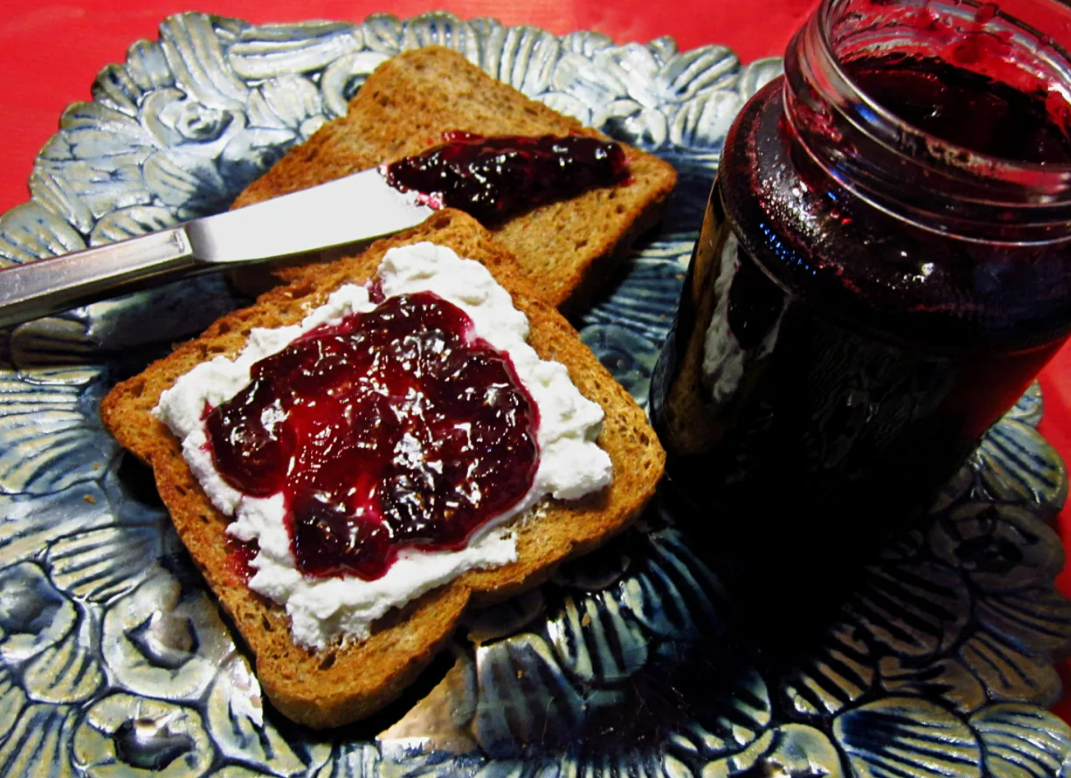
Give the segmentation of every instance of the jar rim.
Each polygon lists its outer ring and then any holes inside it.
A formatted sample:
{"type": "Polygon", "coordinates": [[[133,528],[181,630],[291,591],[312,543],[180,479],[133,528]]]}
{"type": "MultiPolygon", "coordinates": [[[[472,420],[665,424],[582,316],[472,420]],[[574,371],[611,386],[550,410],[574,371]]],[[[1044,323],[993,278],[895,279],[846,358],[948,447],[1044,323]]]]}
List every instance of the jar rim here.
{"type": "MultiPolygon", "coordinates": [[[[865,105],[867,128],[893,152],[902,154],[905,147],[925,148],[934,160],[944,162],[946,170],[981,171],[988,177],[1055,193],[1059,191],[1071,191],[1071,162],[1033,162],[979,152],[931,133],[902,118],[858,87],[843,67],[843,56],[832,36],[838,13],[852,0],[822,0],[812,19],[817,22],[818,37],[829,65],[854,99],[865,105]]],[[[931,13],[936,10],[947,16],[949,11],[956,11],[960,20],[968,22],[979,20],[979,11],[984,15],[983,25],[1012,33],[1020,51],[1027,51],[1026,42],[1031,39],[1037,43],[1033,54],[1054,72],[1062,72],[1064,79],[1060,82],[1046,80],[1047,87],[1059,86],[1065,102],[1071,110],[1071,54],[1048,35],[1002,9],[992,0],[984,3],[973,0],[953,0],[954,5],[924,0],[910,0],[887,3],[877,0],[872,4],[893,9],[893,14],[918,12],[919,8],[931,13]]],[[[1063,11],[1071,25],[1071,7],[1057,0],[1033,0],[1063,11]]],[[[989,33],[988,29],[981,28],[975,32],[989,33]]]]}
{"type": "MultiPolygon", "coordinates": [[[[1071,239],[1071,162],[1034,162],[986,154],[931,133],[903,118],[863,91],[850,68],[852,61],[894,55],[905,59],[940,63],[981,76],[1025,95],[1040,95],[1060,131],[1071,136],[1071,57],[1059,44],[1019,20],[976,0],[824,0],[788,45],[782,94],[786,133],[816,168],[861,199],[923,229],[981,242],[1046,243],[1071,239]],[[983,48],[975,60],[965,59],[964,41],[987,46],[991,36],[1005,59],[995,58],[983,48]]],[[[1071,25],[1071,6],[1056,0],[1004,0],[1048,5],[1071,25]]]]}

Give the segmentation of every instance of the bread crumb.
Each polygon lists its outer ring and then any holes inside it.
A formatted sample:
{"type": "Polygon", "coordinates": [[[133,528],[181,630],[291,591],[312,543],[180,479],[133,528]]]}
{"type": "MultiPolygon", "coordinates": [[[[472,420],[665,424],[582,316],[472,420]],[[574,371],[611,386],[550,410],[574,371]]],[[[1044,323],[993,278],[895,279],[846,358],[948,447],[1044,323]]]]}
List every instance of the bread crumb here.
{"type": "Polygon", "coordinates": [[[591,625],[592,620],[589,612],[585,612],[581,620],[581,624],[583,627],[587,627],[591,625]]]}
{"type": "Polygon", "coordinates": [[[90,504],[96,504],[96,499],[93,495],[87,494],[82,497],[84,501],[90,504]]]}

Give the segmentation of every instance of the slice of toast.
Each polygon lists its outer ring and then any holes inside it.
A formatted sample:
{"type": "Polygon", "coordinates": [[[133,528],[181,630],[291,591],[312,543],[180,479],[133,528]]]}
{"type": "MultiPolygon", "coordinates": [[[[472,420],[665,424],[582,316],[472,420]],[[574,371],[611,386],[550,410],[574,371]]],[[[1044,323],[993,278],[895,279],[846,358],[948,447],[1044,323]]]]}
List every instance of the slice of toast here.
{"type": "MultiPolygon", "coordinates": [[[[458,130],[484,135],[528,136],[581,134],[602,138],[606,137],[556,112],[486,74],[458,53],[441,47],[427,47],[400,54],[378,66],[352,100],[346,116],[326,124],[305,143],[293,149],[239,196],[232,207],[239,207],[319,184],[357,171],[419,153],[441,143],[444,132],[458,130]]],[[[591,190],[570,199],[541,205],[490,227],[499,243],[512,253],[528,276],[538,296],[556,307],[575,311],[608,279],[616,259],[622,258],[634,240],[658,221],[677,178],[670,163],[626,145],[630,179],[615,186],[591,190]]]]}
{"type": "Polygon", "coordinates": [[[360,256],[303,268],[288,285],[266,292],[253,306],[222,317],[199,338],[177,347],[172,354],[115,387],[102,402],[102,419],[120,443],[153,468],[158,490],[186,547],[254,655],[257,675],[271,702],[290,719],[317,728],[340,725],[364,717],[394,699],[447,641],[466,607],[500,600],[543,582],[560,563],[595,548],[635,519],[651,496],[662,473],[664,454],[643,412],[581,342],[576,332],[555,309],[539,300],[511,258],[474,219],[459,211],[443,210],[413,230],[376,243],[360,256]],[[243,348],[252,327],[276,327],[299,322],[310,310],[324,303],[329,293],[346,282],[362,283],[372,276],[388,248],[426,240],[448,246],[461,256],[482,261],[530,320],[530,343],[542,358],[563,362],[581,393],[603,406],[605,417],[598,443],[612,459],[614,476],[611,486],[577,501],[547,500],[539,514],[517,524],[517,561],[499,568],[471,571],[376,621],[370,639],[322,651],[308,651],[292,643],[286,610],[249,590],[228,551],[225,530],[230,520],[213,507],[183,459],[179,440],[151,413],[163,391],[194,366],[219,354],[232,357],[243,348]]]}

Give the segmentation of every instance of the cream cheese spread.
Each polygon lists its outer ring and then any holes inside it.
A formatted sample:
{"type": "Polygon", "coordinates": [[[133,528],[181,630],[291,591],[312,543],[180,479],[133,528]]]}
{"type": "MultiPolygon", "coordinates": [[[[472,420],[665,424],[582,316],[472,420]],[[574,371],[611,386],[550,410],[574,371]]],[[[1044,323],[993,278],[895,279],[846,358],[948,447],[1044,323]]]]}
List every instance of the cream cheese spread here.
{"type": "Polygon", "coordinates": [[[218,357],[197,366],[164,392],[154,412],[182,441],[184,456],[213,504],[232,519],[227,532],[240,541],[257,544],[249,587],[287,609],[296,645],[322,649],[334,641],[367,638],[373,620],[472,569],[501,566],[517,559],[511,519],[528,512],[547,496],[572,500],[607,486],[613,476],[610,458],[596,443],[603,415],[602,407],[580,395],[563,364],[540,359],[527,342],[528,320],[484,266],[430,242],[388,250],[376,274],[386,297],[429,291],[462,309],[472,320],[475,335],[509,355],[518,377],[538,408],[539,460],[533,486],[515,507],[480,527],[462,550],[425,552],[405,548],[383,577],[367,581],[354,576],[323,578],[305,576],[297,569],[284,519],[286,511],[282,493],[263,499],[244,494],[226,484],[212,463],[202,411],[228,401],[250,382],[250,370],[256,362],[283,349],[300,335],[326,323],[375,308],[364,286],[343,285],[298,325],[251,331],[246,348],[234,359],[218,357]]]}

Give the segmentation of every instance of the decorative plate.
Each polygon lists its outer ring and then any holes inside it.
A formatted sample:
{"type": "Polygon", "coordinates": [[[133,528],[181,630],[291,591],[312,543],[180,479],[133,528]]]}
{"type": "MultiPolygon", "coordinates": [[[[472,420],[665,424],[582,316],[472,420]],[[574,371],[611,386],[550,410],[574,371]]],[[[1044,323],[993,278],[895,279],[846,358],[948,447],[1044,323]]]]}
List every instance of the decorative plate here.
{"type": "MultiPolygon", "coordinates": [[[[1042,403],[1036,387],[1011,411],[945,491],[929,520],[894,537],[836,603],[805,601],[787,621],[776,592],[743,608],[719,579],[716,529],[700,534],[664,494],[635,529],[595,555],[566,567],[544,588],[471,617],[462,633],[404,699],[370,721],[325,734],[298,729],[266,706],[248,663],[176,539],[144,471],[123,457],[98,422],[97,403],[109,385],[239,302],[217,277],[97,305],[0,333],[0,774],[14,776],[338,776],[796,776],[1041,778],[1071,773],[1071,729],[1044,709],[1060,696],[1053,658],[1071,641],[1071,605],[1052,586],[1064,553],[1048,523],[1067,495],[1064,466],[1036,430],[1042,403]]],[[[585,340],[641,402],[674,305],[727,127],[745,99],[780,70],[775,59],[744,66],[723,46],[679,52],[671,39],[617,46],[599,33],[553,34],[436,13],[405,21],[377,15],[358,25],[320,22],[259,27],[237,20],[188,13],[162,22],[159,41],[135,43],[125,64],[105,67],[93,86],[94,102],[72,105],[38,159],[31,181],[33,199],[0,217],[0,258],[12,264],[122,238],[220,209],[287,148],[339,113],[376,64],[400,50],[434,42],[449,46],[536,99],[671,160],[682,176],[662,231],[640,247],[623,282],[577,321],[585,340]]],[[[733,563],[762,580],[762,547],[730,548],[733,563]]],[[[810,559],[800,558],[791,585],[806,582],[810,559]]]]}

